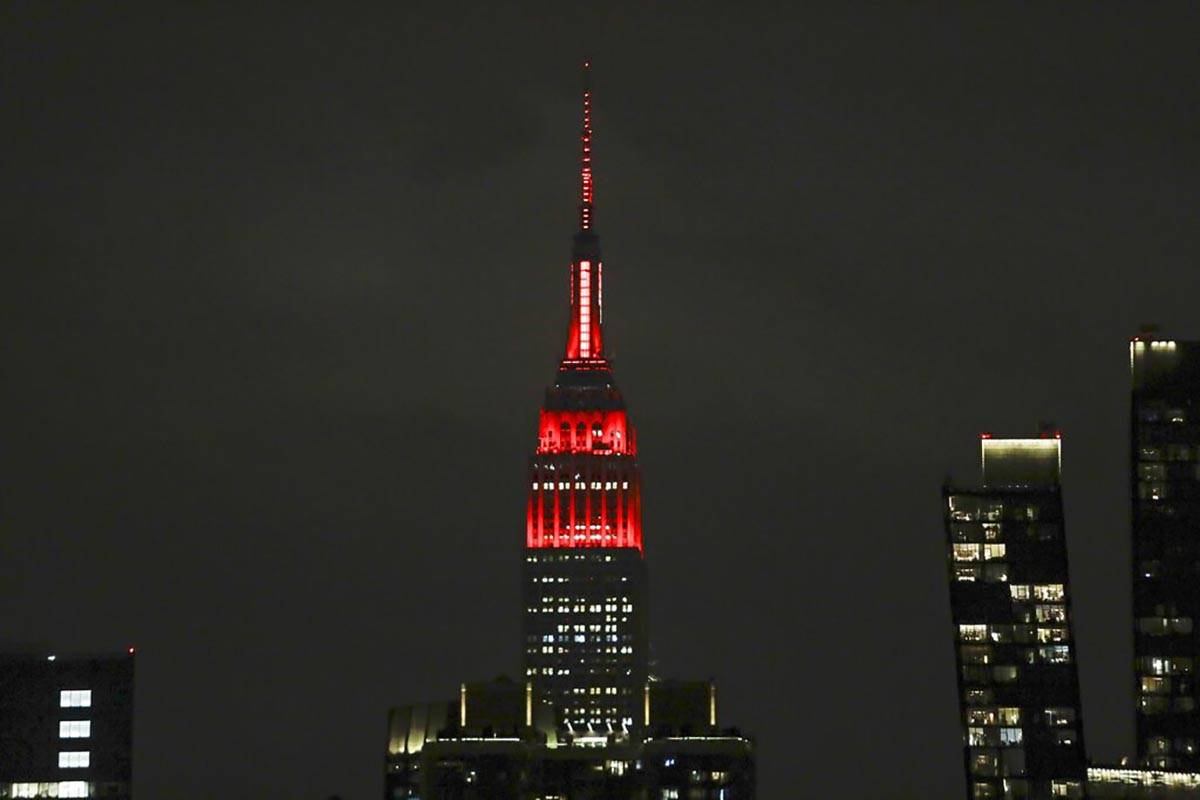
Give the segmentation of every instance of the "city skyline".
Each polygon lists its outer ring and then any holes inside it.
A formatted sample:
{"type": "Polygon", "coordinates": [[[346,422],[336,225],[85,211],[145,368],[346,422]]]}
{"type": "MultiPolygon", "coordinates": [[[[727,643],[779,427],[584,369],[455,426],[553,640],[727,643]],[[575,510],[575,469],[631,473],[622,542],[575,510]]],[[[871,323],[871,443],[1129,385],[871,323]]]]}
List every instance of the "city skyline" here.
{"type": "Polygon", "coordinates": [[[809,9],[800,20],[709,12],[669,21],[632,8],[540,19],[494,11],[468,19],[312,12],[292,18],[164,8],[156,17],[33,9],[5,17],[5,215],[13,227],[4,309],[9,422],[0,451],[0,610],[10,636],[79,651],[139,646],[135,787],[143,796],[206,797],[217,787],[243,797],[372,796],[378,783],[380,710],[407,698],[446,696],[462,677],[503,673],[519,662],[520,561],[534,405],[561,340],[570,192],[577,61],[587,51],[598,64],[606,262],[613,274],[605,339],[637,414],[654,587],[652,647],[665,672],[718,677],[724,714],[757,736],[761,796],[957,797],[963,784],[938,493],[947,470],[966,481],[978,467],[961,445],[985,430],[1020,431],[1047,417],[1061,425],[1079,666],[1089,754],[1110,761],[1134,751],[1128,502],[1128,341],[1147,321],[1184,340],[1197,335],[1195,12],[1098,6],[1093,13],[885,10],[870,14],[809,9]],[[866,752],[885,781],[844,787],[866,752]],[[844,692],[821,691],[832,661],[844,692]],[[797,740],[821,770],[807,769],[791,752],[797,740]]]}

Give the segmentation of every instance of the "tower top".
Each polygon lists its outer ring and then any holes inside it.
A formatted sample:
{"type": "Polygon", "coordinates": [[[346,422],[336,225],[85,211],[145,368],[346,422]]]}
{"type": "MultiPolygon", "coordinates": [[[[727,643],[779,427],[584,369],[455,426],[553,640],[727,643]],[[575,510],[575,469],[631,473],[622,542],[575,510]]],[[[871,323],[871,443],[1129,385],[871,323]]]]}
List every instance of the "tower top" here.
{"type": "Polygon", "coordinates": [[[599,240],[594,230],[594,190],[592,164],[592,143],[590,61],[584,60],[582,67],[582,125],[580,137],[580,178],[579,229],[574,236],[570,282],[571,302],[571,321],[569,329],[565,357],[559,370],[607,369],[608,364],[604,357],[602,328],[603,316],[603,280],[599,240]]]}
{"type": "Polygon", "coordinates": [[[592,138],[590,70],[590,60],[584,60],[582,67],[582,108],[581,157],[580,164],[581,170],[580,221],[580,232],[592,230],[594,210],[594,191],[591,160],[592,138]]]}

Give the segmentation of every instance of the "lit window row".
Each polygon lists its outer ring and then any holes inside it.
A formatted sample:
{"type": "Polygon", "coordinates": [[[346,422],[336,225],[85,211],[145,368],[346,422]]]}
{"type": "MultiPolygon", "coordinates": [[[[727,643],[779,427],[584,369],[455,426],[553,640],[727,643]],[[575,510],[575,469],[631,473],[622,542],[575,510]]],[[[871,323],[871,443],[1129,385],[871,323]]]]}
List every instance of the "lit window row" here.
{"type": "Polygon", "coordinates": [[[60,751],[58,754],[58,766],[61,768],[86,768],[90,766],[90,751],[60,751]]]}
{"type": "Polygon", "coordinates": [[[1145,656],[1138,659],[1138,673],[1153,675],[1191,675],[1194,667],[1194,660],[1190,657],[1167,657],[1145,656]]]}
{"type": "Polygon", "coordinates": [[[1005,543],[989,544],[965,543],[954,543],[953,548],[953,557],[955,561],[960,562],[990,561],[1006,558],[1006,547],[1005,543]]]}
{"type": "Polygon", "coordinates": [[[1140,786],[1154,786],[1200,788],[1200,773],[1190,772],[1169,772],[1146,769],[1125,769],[1089,767],[1087,773],[1089,781],[1099,783],[1113,783],[1140,786]]]}
{"type": "Polygon", "coordinates": [[[1017,726],[1021,725],[1020,714],[1020,709],[1016,707],[978,707],[966,709],[966,721],[969,726],[1017,726]]]}
{"type": "Polygon", "coordinates": [[[1004,644],[1062,643],[1070,641],[1069,628],[1061,626],[1037,626],[1030,624],[963,624],[959,626],[959,642],[989,642],[1004,644]]]}
{"type": "Polygon", "coordinates": [[[1021,727],[1004,727],[998,728],[968,727],[968,746],[975,747],[1002,746],[1004,747],[1021,745],[1023,738],[1023,733],[1021,727]]]}
{"type": "Polygon", "coordinates": [[[56,782],[28,783],[14,783],[10,785],[10,798],[88,798],[89,794],[89,784],[85,781],[60,781],[56,782]]]}
{"type": "Polygon", "coordinates": [[[90,720],[62,720],[59,724],[59,738],[90,738],[91,734],[91,724],[90,720]]]}
{"type": "Polygon", "coordinates": [[[90,707],[92,703],[92,694],[91,690],[62,690],[60,693],[60,708],[83,707],[90,707]]]}
{"type": "Polygon", "coordinates": [[[1011,584],[1010,589],[1011,595],[1014,600],[1034,600],[1055,602],[1065,600],[1065,589],[1063,584],[1011,584]]]}
{"type": "Polygon", "coordinates": [[[990,562],[985,565],[966,563],[955,563],[954,568],[954,580],[960,582],[974,582],[1003,583],[1008,581],[1008,564],[1004,562],[990,562]]]}

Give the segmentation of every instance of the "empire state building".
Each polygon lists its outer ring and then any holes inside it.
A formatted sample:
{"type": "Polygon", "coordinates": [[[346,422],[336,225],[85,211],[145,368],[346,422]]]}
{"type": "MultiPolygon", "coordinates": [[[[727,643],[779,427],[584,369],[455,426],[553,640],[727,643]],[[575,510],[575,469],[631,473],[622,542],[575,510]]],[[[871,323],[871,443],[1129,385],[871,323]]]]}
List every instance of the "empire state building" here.
{"type": "Polygon", "coordinates": [[[647,589],[636,434],[604,349],[602,255],[595,225],[592,162],[591,92],[585,63],[581,135],[579,229],[574,237],[569,275],[570,319],[564,353],[539,415],[536,449],[530,459],[523,580],[524,673],[533,686],[533,702],[550,705],[560,723],[581,734],[618,734],[640,729],[648,660],[647,589]]]}

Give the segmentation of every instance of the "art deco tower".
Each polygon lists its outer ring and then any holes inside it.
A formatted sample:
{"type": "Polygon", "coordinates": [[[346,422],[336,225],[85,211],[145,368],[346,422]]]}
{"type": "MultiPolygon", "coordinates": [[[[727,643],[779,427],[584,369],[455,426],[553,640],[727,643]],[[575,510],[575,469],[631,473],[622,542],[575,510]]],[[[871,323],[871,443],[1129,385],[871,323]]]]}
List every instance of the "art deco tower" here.
{"type": "Polygon", "coordinates": [[[592,165],[591,93],[585,63],[584,76],[579,229],[574,238],[569,278],[570,317],[565,352],[540,413],[536,449],[530,460],[523,584],[525,674],[533,684],[535,701],[552,706],[560,721],[580,733],[618,733],[638,727],[647,672],[646,577],[642,543],[641,490],[635,431],[605,355],[603,325],[603,276],[600,244],[595,229],[592,165]]]}

